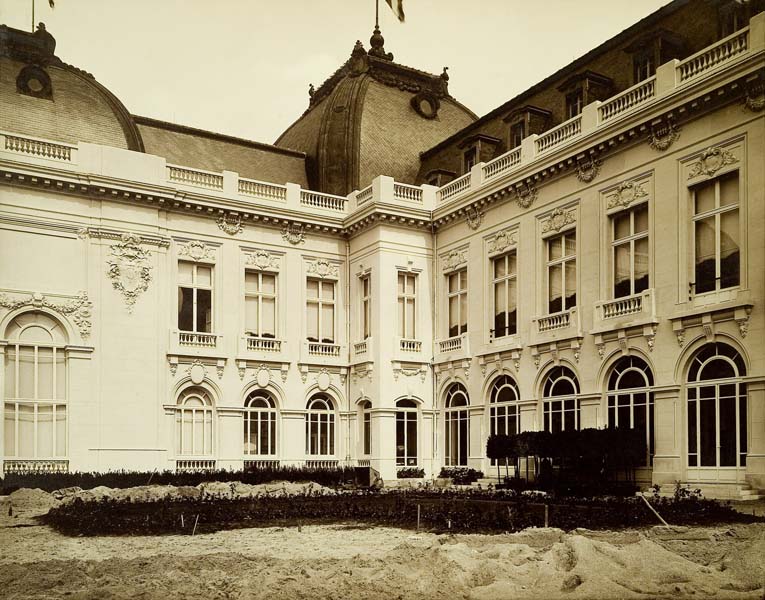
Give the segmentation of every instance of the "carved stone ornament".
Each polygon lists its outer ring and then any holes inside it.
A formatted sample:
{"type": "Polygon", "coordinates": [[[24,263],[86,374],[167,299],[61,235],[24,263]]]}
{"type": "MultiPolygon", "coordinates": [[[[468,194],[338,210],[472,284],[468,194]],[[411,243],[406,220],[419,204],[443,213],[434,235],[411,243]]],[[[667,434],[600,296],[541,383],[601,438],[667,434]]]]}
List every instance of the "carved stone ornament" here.
{"type": "Polygon", "coordinates": [[[337,278],[339,275],[339,267],[326,259],[317,259],[307,264],[307,273],[321,278],[330,277],[337,278]]]}
{"type": "Polygon", "coordinates": [[[195,359],[186,369],[186,373],[190,378],[193,384],[197,385],[201,384],[204,380],[206,376],[206,367],[199,359],[195,359]]]}
{"type": "Polygon", "coordinates": [[[600,342],[602,343],[596,344],[598,353],[600,359],[603,360],[603,359],[605,355],[606,344],[604,342],[600,342]]]}
{"type": "Polygon", "coordinates": [[[746,96],[744,100],[744,104],[746,108],[753,112],[761,112],[765,107],[765,85],[761,81],[758,85],[748,86],[746,96]]]}
{"type": "Polygon", "coordinates": [[[687,178],[691,179],[701,175],[712,176],[721,168],[726,165],[734,163],[738,160],[730,151],[717,147],[710,147],[703,151],[697,161],[691,165],[687,178]]]}
{"type": "Polygon", "coordinates": [[[240,215],[224,214],[216,220],[219,229],[232,236],[243,232],[242,220],[240,215]]]}
{"type": "Polygon", "coordinates": [[[5,294],[0,294],[0,306],[12,310],[24,307],[46,308],[63,315],[70,317],[77,327],[83,340],[89,338],[92,326],[91,317],[93,305],[85,291],[80,291],[77,295],[68,300],[57,302],[49,299],[44,295],[38,292],[33,293],[18,299],[11,299],[5,294]]]}
{"type": "Polygon", "coordinates": [[[256,250],[250,253],[246,253],[246,257],[245,261],[246,265],[254,267],[260,270],[274,270],[278,269],[279,261],[279,256],[264,250],[256,250]]]}
{"type": "Polygon", "coordinates": [[[326,391],[330,387],[331,383],[331,375],[327,369],[321,369],[321,371],[317,374],[316,378],[316,382],[318,387],[321,391],[326,391]]]}
{"type": "Polygon", "coordinates": [[[557,207],[551,214],[549,218],[542,222],[542,233],[546,233],[552,230],[558,232],[565,226],[576,222],[576,210],[571,210],[565,211],[557,207]]]}
{"type": "Polygon", "coordinates": [[[620,206],[626,207],[639,198],[647,196],[647,193],[644,188],[645,182],[639,183],[628,181],[620,184],[615,191],[607,196],[607,208],[610,209],[620,206]]]}
{"type": "Polygon", "coordinates": [[[259,388],[264,388],[269,385],[271,378],[271,374],[269,369],[265,364],[261,364],[258,369],[256,376],[256,382],[259,388]]]}
{"type": "Polygon", "coordinates": [[[282,231],[282,238],[286,241],[293,245],[296,245],[305,243],[305,234],[303,224],[291,223],[285,226],[282,231]]]}
{"type": "Polygon", "coordinates": [[[680,129],[671,119],[665,123],[651,126],[651,131],[649,135],[649,146],[653,149],[659,151],[665,151],[680,137],[680,129]]]}
{"type": "Polygon", "coordinates": [[[511,246],[516,246],[517,241],[515,232],[511,233],[505,230],[504,230],[497,233],[489,242],[489,252],[492,253],[501,252],[511,246]]]}
{"type": "Polygon", "coordinates": [[[141,238],[133,234],[122,234],[120,243],[111,246],[111,257],[107,262],[108,267],[107,274],[112,281],[113,288],[123,294],[128,312],[132,313],[134,305],[140,295],[148,289],[151,278],[151,272],[152,266],[148,264],[150,253],[140,247],[141,238]]]}
{"type": "Polygon", "coordinates": [[[480,226],[482,222],[483,217],[483,213],[479,211],[477,207],[469,207],[466,212],[466,221],[471,230],[477,230],[480,226]]]}
{"type": "Polygon", "coordinates": [[[215,249],[200,241],[194,240],[181,244],[178,249],[178,256],[187,257],[195,261],[213,261],[215,258],[215,249]]]}
{"type": "Polygon", "coordinates": [[[597,176],[600,170],[602,163],[601,159],[590,159],[590,160],[579,162],[576,169],[576,176],[578,180],[584,183],[592,182],[597,176]]]}
{"type": "Polygon", "coordinates": [[[526,184],[525,187],[516,188],[517,202],[520,207],[524,209],[529,208],[538,197],[538,190],[531,184],[526,184]]]}
{"type": "Polygon", "coordinates": [[[405,368],[401,366],[393,368],[394,381],[398,381],[399,376],[402,375],[408,377],[420,376],[422,382],[425,380],[427,370],[424,366],[412,368],[405,368]]]}
{"type": "Polygon", "coordinates": [[[454,270],[462,265],[467,263],[467,250],[453,250],[443,258],[443,270],[446,271],[454,270]]]}

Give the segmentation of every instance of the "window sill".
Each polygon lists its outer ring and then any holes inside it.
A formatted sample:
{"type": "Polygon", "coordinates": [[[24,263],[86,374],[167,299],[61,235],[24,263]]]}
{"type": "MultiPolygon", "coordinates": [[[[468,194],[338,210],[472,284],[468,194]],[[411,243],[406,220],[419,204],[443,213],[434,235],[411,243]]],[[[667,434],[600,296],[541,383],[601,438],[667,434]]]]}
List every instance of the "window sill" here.
{"type": "Polygon", "coordinates": [[[616,330],[659,323],[656,316],[654,289],[647,289],[641,293],[596,303],[594,308],[593,327],[590,333],[594,335],[616,330]]]}

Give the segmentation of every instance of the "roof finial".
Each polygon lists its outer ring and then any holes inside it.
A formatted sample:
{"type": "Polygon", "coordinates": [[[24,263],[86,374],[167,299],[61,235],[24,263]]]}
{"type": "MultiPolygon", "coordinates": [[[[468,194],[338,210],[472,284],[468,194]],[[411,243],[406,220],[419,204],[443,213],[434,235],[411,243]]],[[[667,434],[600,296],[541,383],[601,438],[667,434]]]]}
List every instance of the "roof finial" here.
{"type": "Polygon", "coordinates": [[[371,48],[367,53],[370,55],[384,60],[393,61],[393,53],[386,53],[384,47],[384,38],[381,33],[379,26],[377,24],[370,39],[371,48]]]}

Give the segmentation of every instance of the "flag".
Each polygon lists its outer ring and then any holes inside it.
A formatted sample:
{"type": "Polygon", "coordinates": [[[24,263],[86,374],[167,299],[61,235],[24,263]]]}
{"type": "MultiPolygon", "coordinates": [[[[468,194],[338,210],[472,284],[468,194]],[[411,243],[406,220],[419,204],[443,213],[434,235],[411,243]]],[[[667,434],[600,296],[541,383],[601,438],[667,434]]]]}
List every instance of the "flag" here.
{"type": "Polygon", "coordinates": [[[50,8],[55,8],[55,0],[48,0],[50,8]]]}
{"type": "Polygon", "coordinates": [[[405,16],[403,8],[403,0],[386,0],[387,3],[396,16],[400,22],[405,22],[405,16]]]}

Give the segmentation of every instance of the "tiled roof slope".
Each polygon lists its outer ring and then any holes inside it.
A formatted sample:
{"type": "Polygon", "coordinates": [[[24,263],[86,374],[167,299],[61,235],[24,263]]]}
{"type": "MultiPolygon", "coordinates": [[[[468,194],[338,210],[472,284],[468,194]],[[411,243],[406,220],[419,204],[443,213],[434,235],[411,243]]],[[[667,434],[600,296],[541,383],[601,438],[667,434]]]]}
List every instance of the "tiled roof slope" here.
{"type": "Polygon", "coordinates": [[[165,157],[168,163],[216,172],[226,170],[238,172],[241,177],[282,184],[289,182],[308,187],[305,166],[305,157],[303,153],[234,137],[139,116],[133,117],[143,138],[146,152],[165,157]]]}

